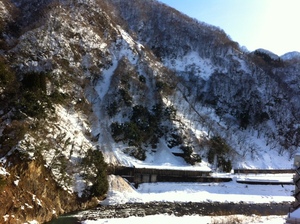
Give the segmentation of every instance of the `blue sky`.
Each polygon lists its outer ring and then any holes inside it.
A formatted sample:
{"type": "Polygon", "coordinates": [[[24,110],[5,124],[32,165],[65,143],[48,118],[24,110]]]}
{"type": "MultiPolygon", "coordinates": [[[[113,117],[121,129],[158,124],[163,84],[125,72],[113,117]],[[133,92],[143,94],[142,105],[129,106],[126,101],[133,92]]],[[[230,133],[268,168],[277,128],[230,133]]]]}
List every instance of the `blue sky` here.
{"type": "Polygon", "coordinates": [[[245,46],[251,51],[259,48],[263,48],[271,51],[279,55],[292,51],[300,51],[300,0],[158,0],[192,17],[209,24],[217,26],[224,30],[233,40],[238,42],[241,46],[245,46]]]}

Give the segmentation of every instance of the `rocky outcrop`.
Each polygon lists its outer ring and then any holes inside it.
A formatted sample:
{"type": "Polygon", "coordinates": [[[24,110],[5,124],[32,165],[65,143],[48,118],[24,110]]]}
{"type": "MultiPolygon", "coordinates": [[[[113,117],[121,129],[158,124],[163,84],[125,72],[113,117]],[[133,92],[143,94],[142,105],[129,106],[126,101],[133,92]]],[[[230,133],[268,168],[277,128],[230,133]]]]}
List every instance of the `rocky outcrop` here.
{"type": "Polygon", "coordinates": [[[62,188],[54,181],[50,171],[45,166],[41,159],[31,160],[19,160],[20,156],[13,155],[8,158],[6,170],[8,172],[4,178],[4,186],[2,186],[2,192],[0,192],[0,202],[1,206],[0,213],[0,223],[7,223],[11,224],[20,223],[24,223],[35,220],[41,223],[47,222],[61,214],[73,211],[94,207],[98,204],[98,200],[94,199],[88,201],[62,188]]]}

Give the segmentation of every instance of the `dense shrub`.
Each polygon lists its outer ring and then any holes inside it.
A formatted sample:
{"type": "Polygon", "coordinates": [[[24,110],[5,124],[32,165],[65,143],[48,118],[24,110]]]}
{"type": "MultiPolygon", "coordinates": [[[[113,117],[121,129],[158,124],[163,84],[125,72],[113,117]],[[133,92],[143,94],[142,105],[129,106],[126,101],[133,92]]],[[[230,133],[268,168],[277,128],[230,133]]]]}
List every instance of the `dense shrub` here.
{"type": "Polygon", "coordinates": [[[180,148],[183,152],[184,153],[183,156],[184,160],[188,163],[192,165],[195,165],[195,163],[200,163],[202,161],[201,157],[197,154],[193,154],[193,150],[191,146],[181,146],[180,148]]]}
{"type": "Polygon", "coordinates": [[[141,75],[139,77],[139,81],[143,83],[146,83],[146,79],[145,76],[141,75]]]}
{"type": "Polygon", "coordinates": [[[124,153],[128,154],[128,155],[132,156],[137,159],[144,161],[146,158],[145,150],[144,150],[140,147],[131,147],[133,148],[128,148],[124,149],[124,153]]]}
{"type": "Polygon", "coordinates": [[[92,196],[98,197],[102,196],[106,193],[108,189],[107,172],[107,165],[104,160],[103,153],[99,150],[97,150],[89,149],[86,154],[84,158],[82,160],[82,165],[85,171],[85,175],[84,176],[88,181],[92,182],[92,185],[89,193],[91,197],[92,196]]]}
{"type": "Polygon", "coordinates": [[[175,133],[171,133],[168,139],[167,140],[167,144],[169,148],[173,148],[174,147],[182,144],[183,143],[183,139],[182,139],[181,135],[179,135],[175,133]]]}
{"type": "Polygon", "coordinates": [[[239,116],[240,123],[240,127],[243,129],[246,129],[250,122],[250,118],[249,111],[244,111],[246,112],[242,112],[239,116]]]}
{"type": "Polygon", "coordinates": [[[6,182],[4,177],[0,175],[0,190],[1,192],[6,185],[6,182]]]}
{"type": "Polygon", "coordinates": [[[226,159],[222,156],[218,156],[217,159],[217,166],[221,168],[223,168],[221,169],[225,172],[230,172],[232,168],[232,165],[230,160],[228,159],[226,159]]]}
{"type": "Polygon", "coordinates": [[[209,142],[209,148],[207,156],[209,164],[210,163],[214,163],[215,159],[217,159],[217,167],[222,169],[225,172],[229,172],[231,169],[231,162],[230,160],[226,160],[225,157],[231,150],[231,149],[228,145],[224,139],[219,136],[215,136],[211,138],[209,142]]]}
{"type": "Polygon", "coordinates": [[[156,117],[158,117],[162,116],[163,110],[163,106],[160,102],[159,104],[155,104],[152,108],[153,115],[154,113],[156,117]]]}
{"type": "Polygon", "coordinates": [[[282,60],[278,57],[278,59],[272,58],[269,54],[262,52],[258,50],[254,51],[254,57],[256,57],[256,62],[261,65],[265,67],[266,66],[271,66],[269,65],[276,67],[282,67],[284,64],[282,60]],[[258,60],[261,59],[266,63],[264,64],[260,61],[258,60]]]}
{"type": "Polygon", "coordinates": [[[41,90],[45,92],[46,90],[46,74],[44,73],[27,73],[23,75],[22,86],[26,89],[28,89],[34,91],[41,90]]]}
{"type": "Polygon", "coordinates": [[[120,89],[119,90],[119,94],[120,94],[122,98],[125,103],[126,106],[131,106],[132,104],[132,98],[127,90],[126,90],[122,88],[120,89]]]}
{"type": "Polygon", "coordinates": [[[69,95],[58,91],[59,90],[55,90],[49,95],[51,96],[49,96],[52,102],[58,104],[62,104],[66,102],[66,100],[70,99],[69,95]]]}
{"type": "Polygon", "coordinates": [[[115,101],[113,102],[107,106],[107,109],[106,107],[108,115],[111,117],[115,116],[117,114],[118,110],[119,106],[118,108],[118,103],[115,101]]]}
{"type": "MultiPolygon", "coordinates": [[[[160,138],[164,135],[166,135],[170,132],[166,126],[162,125],[162,121],[169,120],[175,118],[176,114],[175,108],[171,106],[163,108],[162,104],[155,104],[151,110],[141,105],[137,105],[133,107],[130,119],[128,122],[121,123],[115,122],[111,124],[111,132],[112,136],[116,142],[122,141],[130,146],[134,146],[138,149],[139,153],[131,153],[134,157],[141,159],[145,159],[144,153],[141,153],[143,145],[147,145],[151,144],[152,148],[156,148],[160,138]]],[[[179,145],[183,143],[182,137],[174,132],[168,136],[168,146],[171,148],[179,145]]]]}
{"type": "MultiPolygon", "coordinates": [[[[163,135],[162,128],[160,125],[160,120],[162,119],[161,115],[162,111],[159,105],[154,106],[152,111],[149,111],[145,106],[137,105],[132,108],[132,114],[129,121],[121,124],[117,122],[111,123],[111,130],[112,136],[116,142],[121,141],[128,143],[129,146],[136,146],[141,152],[143,144],[151,144],[152,147],[155,148],[158,142],[159,138],[163,135]]],[[[139,152],[137,157],[140,158],[145,159],[145,156],[139,152]]]]}
{"type": "Polygon", "coordinates": [[[7,152],[9,152],[12,148],[16,146],[18,142],[24,138],[24,136],[29,129],[29,125],[23,121],[14,120],[10,125],[7,125],[4,129],[0,138],[0,146],[1,144],[0,151],[0,157],[4,156],[7,152]]]}
{"type": "Polygon", "coordinates": [[[16,99],[16,103],[15,101],[14,104],[15,107],[19,113],[17,116],[18,118],[22,118],[20,112],[34,118],[44,118],[47,116],[47,112],[54,110],[52,103],[49,97],[43,92],[39,90],[35,91],[31,91],[27,90],[28,91],[25,91],[21,94],[19,99],[16,99]]]}
{"type": "Polygon", "coordinates": [[[164,114],[164,115],[170,119],[170,120],[174,120],[176,116],[176,112],[177,112],[175,108],[173,107],[175,106],[169,106],[167,107],[166,108],[164,114]]]}
{"type": "Polygon", "coordinates": [[[1,96],[3,100],[0,103],[1,108],[4,112],[7,111],[15,111],[12,118],[14,119],[21,120],[27,116],[35,118],[44,118],[47,116],[47,112],[51,112],[53,110],[52,103],[54,101],[58,98],[58,94],[54,94],[49,96],[46,93],[46,74],[42,73],[30,73],[22,74],[22,81],[17,81],[15,73],[0,59],[0,87],[4,87],[1,96]]]}
{"type": "Polygon", "coordinates": [[[2,87],[6,86],[15,81],[15,76],[14,74],[4,62],[3,59],[0,58],[0,86],[2,87]]]}
{"type": "Polygon", "coordinates": [[[261,123],[270,119],[270,117],[268,113],[266,112],[257,112],[255,115],[255,119],[256,123],[260,124],[261,123]]]}
{"type": "Polygon", "coordinates": [[[15,74],[4,61],[5,60],[0,57],[0,85],[1,95],[0,106],[1,110],[5,113],[12,110],[13,105],[12,104],[18,97],[19,90],[20,84],[17,80],[15,74]]]}

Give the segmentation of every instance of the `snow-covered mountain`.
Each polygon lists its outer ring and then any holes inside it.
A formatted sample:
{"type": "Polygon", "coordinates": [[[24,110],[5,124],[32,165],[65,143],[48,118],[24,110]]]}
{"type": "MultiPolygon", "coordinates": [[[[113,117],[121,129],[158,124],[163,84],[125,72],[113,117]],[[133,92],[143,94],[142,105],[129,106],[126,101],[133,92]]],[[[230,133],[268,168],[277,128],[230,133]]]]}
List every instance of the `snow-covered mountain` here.
{"type": "MultiPolygon", "coordinates": [[[[129,29],[143,45],[148,46],[164,65],[177,75],[180,85],[176,84],[182,97],[178,97],[170,103],[192,124],[190,128],[184,126],[183,130],[189,130],[196,139],[203,139],[213,136],[221,136],[230,145],[237,157],[235,166],[251,166],[257,161],[261,160],[261,166],[274,167],[280,165],[267,163],[265,157],[268,153],[276,151],[284,154],[288,152],[292,156],[298,149],[296,125],[297,116],[293,115],[297,110],[298,105],[296,101],[298,88],[291,86],[291,80],[297,83],[299,64],[284,64],[278,56],[261,49],[252,54],[245,54],[239,48],[238,44],[230,40],[222,30],[194,20],[154,1],[150,4],[140,7],[141,1],[128,2],[130,1],[113,1],[115,8],[114,15],[121,17],[127,22],[129,29]],[[287,141],[286,136],[294,136],[287,141]],[[208,127],[212,127],[212,134],[208,127]],[[199,131],[204,135],[197,135],[199,131]],[[136,10],[137,6],[141,10],[136,10]],[[180,100],[184,102],[175,102],[180,100]]],[[[269,160],[272,161],[273,153],[269,160]]],[[[285,166],[281,162],[280,166],[285,166]]]]}
{"type": "MultiPolygon", "coordinates": [[[[276,57],[268,51],[260,49],[247,54],[220,29],[193,19],[155,0],[47,0],[43,1],[15,0],[5,0],[0,3],[1,50],[0,71],[1,115],[0,176],[6,191],[19,183],[22,187],[23,176],[30,170],[37,173],[42,163],[49,172],[47,178],[51,178],[63,192],[69,192],[77,209],[90,205],[90,198],[103,194],[105,187],[99,184],[105,177],[105,166],[99,152],[103,153],[105,161],[112,166],[174,166],[189,169],[207,169],[227,171],[233,168],[291,168],[291,159],[299,150],[300,139],[299,124],[299,85],[299,61],[288,60],[289,56],[276,57]]],[[[51,212],[58,214],[75,209],[65,204],[50,204],[51,212]]],[[[35,195],[44,204],[42,185],[35,195]]],[[[17,217],[24,221],[29,211],[25,211],[17,217]]],[[[17,205],[7,199],[5,208],[17,205]]],[[[44,211],[43,207],[36,202],[33,207],[44,211]]],[[[0,209],[0,218],[9,211],[0,209]]],[[[39,220],[49,220],[49,210],[46,215],[39,220]]],[[[30,185],[26,191],[34,192],[34,186],[30,185]]],[[[16,195],[19,190],[11,190],[11,195],[16,195]]],[[[49,193],[45,198],[55,197],[49,193]]],[[[7,198],[3,192],[0,198],[7,198]]]]}
{"type": "Polygon", "coordinates": [[[265,49],[260,48],[254,51],[256,52],[253,53],[259,54],[263,54],[267,55],[273,60],[279,60],[280,58],[279,56],[274,53],[270,51],[265,49]]]}
{"type": "Polygon", "coordinates": [[[300,60],[300,52],[294,51],[293,52],[289,52],[281,56],[280,58],[285,61],[290,60],[297,59],[295,60],[300,60]]]}

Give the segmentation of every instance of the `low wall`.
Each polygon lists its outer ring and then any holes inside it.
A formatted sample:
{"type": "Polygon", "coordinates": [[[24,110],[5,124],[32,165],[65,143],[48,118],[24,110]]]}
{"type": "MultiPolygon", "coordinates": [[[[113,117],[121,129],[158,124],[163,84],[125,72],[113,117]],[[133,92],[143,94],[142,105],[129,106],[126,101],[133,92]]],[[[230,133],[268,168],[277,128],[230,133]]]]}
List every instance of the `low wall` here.
{"type": "Polygon", "coordinates": [[[261,181],[253,181],[249,180],[251,181],[243,180],[238,180],[235,182],[242,184],[257,185],[294,185],[294,183],[292,182],[276,181],[278,182],[274,181],[267,181],[269,180],[261,181]]]}
{"type": "Polygon", "coordinates": [[[234,169],[234,173],[236,174],[240,173],[245,174],[271,174],[288,173],[295,173],[295,170],[293,169],[234,169]]]}

